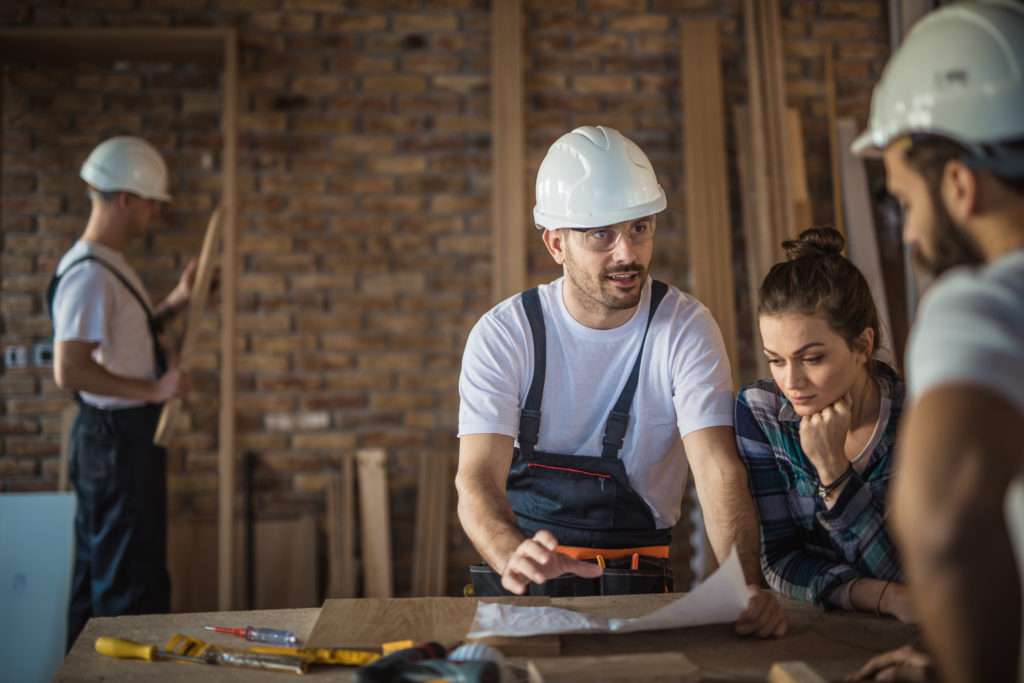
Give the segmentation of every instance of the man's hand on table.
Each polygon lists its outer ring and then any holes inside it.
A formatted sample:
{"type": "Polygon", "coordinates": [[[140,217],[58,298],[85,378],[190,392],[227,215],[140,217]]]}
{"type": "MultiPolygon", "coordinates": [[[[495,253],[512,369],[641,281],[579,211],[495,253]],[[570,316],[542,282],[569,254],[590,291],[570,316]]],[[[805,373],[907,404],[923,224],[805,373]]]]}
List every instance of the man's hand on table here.
{"type": "Polygon", "coordinates": [[[762,638],[767,638],[771,637],[780,638],[785,636],[788,628],[788,617],[773,593],[769,590],[756,586],[748,585],[750,599],[747,608],[737,619],[735,630],[738,635],[755,635],[762,638]]]}
{"type": "Polygon", "coordinates": [[[585,578],[598,578],[604,571],[598,564],[574,559],[556,551],[558,543],[554,535],[546,530],[540,530],[533,537],[524,541],[518,546],[509,560],[502,574],[502,587],[517,595],[524,594],[529,583],[543,584],[549,579],[568,573],[574,574],[585,578]]]}
{"type": "Polygon", "coordinates": [[[875,681],[908,682],[919,683],[938,680],[930,655],[915,649],[911,644],[904,647],[875,656],[860,669],[846,678],[847,682],[858,681],[875,681]]]}

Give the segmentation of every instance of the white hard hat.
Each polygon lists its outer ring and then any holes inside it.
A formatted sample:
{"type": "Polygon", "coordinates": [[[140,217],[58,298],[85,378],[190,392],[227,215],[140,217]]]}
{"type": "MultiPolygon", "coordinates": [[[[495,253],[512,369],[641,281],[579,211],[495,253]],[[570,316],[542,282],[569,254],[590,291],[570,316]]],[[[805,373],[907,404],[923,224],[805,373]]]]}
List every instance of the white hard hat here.
{"type": "Polygon", "coordinates": [[[666,195],[658,183],[651,163],[639,146],[615,129],[603,126],[584,126],[562,136],[549,149],[538,170],[534,219],[537,226],[549,229],[601,227],[658,213],[666,208],[666,195]]]}
{"type": "Polygon", "coordinates": [[[152,144],[140,138],[131,136],[117,136],[100,143],[89,155],[81,168],[80,177],[88,184],[103,192],[126,191],[144,198],[168,202],[171,198],[168,192],[168,168],[162,156],[152,144]]]}
{"type": "Polygon", "coordinates": [[[869,154],[883,150],[897,138],[914,133],[932,134],[953,139],[984,157],[988,152],[982,145],[1024,138],[1024,5],[1014,0],[986,0],[948,5],[928,14],[914,26],[887,65],[873,93],[868,129],[853,142],[851,149],[856,154],[869,154]]]}

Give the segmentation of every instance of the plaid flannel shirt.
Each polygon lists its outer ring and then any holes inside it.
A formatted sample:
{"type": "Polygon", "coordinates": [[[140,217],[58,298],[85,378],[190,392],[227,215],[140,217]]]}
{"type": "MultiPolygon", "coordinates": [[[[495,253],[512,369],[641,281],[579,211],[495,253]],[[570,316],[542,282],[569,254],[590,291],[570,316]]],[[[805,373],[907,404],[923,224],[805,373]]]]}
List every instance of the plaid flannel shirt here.
{"type": "Polygon", "coordinates": [[[846,583],[863,577],[904,582],[897,549],[886,528],[886,493],[892,471],[892,452],[904,396],[904,383],[892,369],[880,363],[879,378],[891,400],[891,412],[883,434],[862,472],[851,476],[831,510],[817,492],[819,480],[816,469],[801,450],[799,432],[800,418],[773,380],[759,380],[746,385],[737,396],[735,424],[739,454],[748,471],[749,485],[759,514],[762,546],[761,563],[768,583],[779,593],[830,608],[833,592],[846,583]]]}

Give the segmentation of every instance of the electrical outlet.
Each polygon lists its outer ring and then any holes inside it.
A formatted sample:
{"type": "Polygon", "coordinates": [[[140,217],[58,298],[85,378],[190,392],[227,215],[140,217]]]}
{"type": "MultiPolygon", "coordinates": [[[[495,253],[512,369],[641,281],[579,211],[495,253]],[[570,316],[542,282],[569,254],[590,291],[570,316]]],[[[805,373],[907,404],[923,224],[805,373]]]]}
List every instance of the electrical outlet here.
{"type": "Polygon", "coordinates": [[[28,364],[28,355],[26,347],[22,346],[10,346],[5,348],[4,355],[4,359],[5,367],[10,368],[25,368],[28,364]]]}
{"type": "Polygon", "coordinates": [[[33,365],[38,366],[52,366],[54,358],[53,344],[50,342],[39,342],[33,345],[33,365]]]}

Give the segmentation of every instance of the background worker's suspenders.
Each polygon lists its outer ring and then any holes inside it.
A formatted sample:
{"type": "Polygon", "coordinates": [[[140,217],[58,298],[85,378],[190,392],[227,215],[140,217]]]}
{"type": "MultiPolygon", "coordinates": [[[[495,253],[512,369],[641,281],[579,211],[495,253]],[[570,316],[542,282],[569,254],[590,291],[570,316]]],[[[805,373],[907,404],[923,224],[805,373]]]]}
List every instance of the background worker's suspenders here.
{"type": "MultiPolygon", "coordinates": [[[[623,461],[618,457],[628,425],[630,407],[638,385],[644,345],[654,313],[668,290],[664,283],[653,281],[647,324],[632,371],[606,422],[601,457],[550,453],[536,450],[539,435],[540,415],[546,371],[546,336],[538,292],[535,288],[523,293],[522,303],[529,321],[534,344],[535,364],[531,386],[521,415],[519,436],[507,482],[507,495],[521,531],[529,537],[541,529],[551,530],[561,545],[591,548],[621,549],[668,545],[671,539],[671,529],[659,529],[647,503],[630,485],[623,461]]],[[[640,561],[628,557],[620,562],[608,562],[604,578],[594,580],[571,576],[549,581],[541,587],[531,583],[531,592],[552,595],[583,595],[607,593],[663,592],[671,587],[671,576],[667,560],[643,557],[643,567],[631,568],[640,561]]],[[[491,570],[484,565],[472,567],[475,594],[480,595],[502,594],[499,576],[496,587],[483,575],[491,570]]]]}
{"type": "Polygon", "coordinates": [[[60,273],[54,275],[49,284],[46,293],[47,311],[52,321],[53,317],[53,303],[60,280],[77,265],[86,261],[92,261],[107,269],[122,283],[138,302],[145,313],[152,341],[157,377],[163,375],[167,368],[165,356],[157,337],[162,331],[160,323],[154,318],[147,303],[140,293],[132,286],[125,276],[118,271],[113,265],[93,255],[87,255],[74,260],[60,273]]]}

